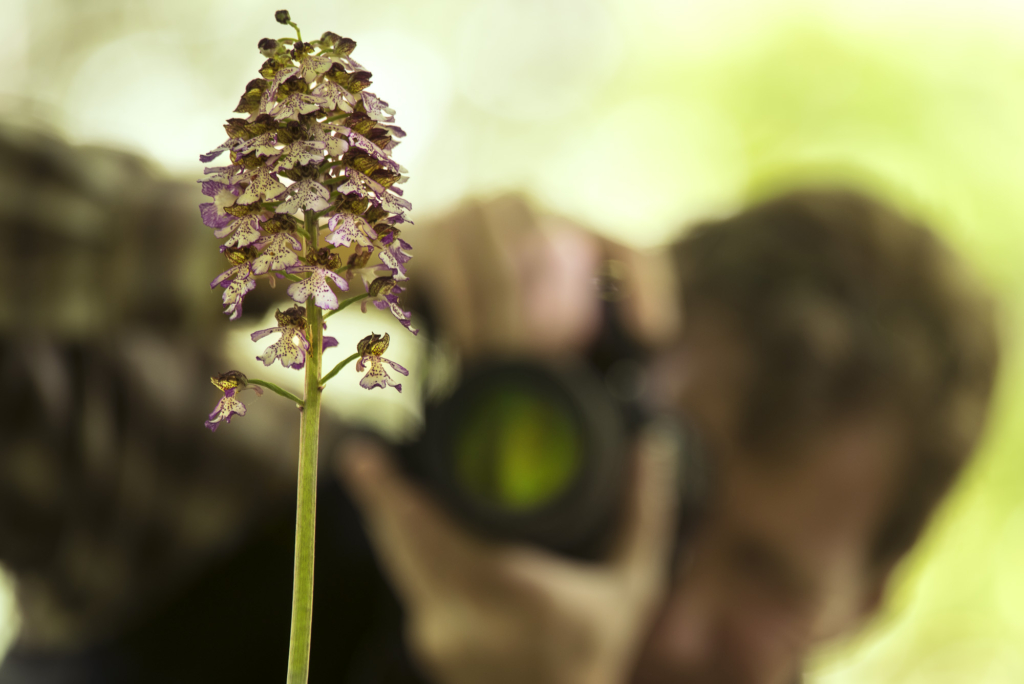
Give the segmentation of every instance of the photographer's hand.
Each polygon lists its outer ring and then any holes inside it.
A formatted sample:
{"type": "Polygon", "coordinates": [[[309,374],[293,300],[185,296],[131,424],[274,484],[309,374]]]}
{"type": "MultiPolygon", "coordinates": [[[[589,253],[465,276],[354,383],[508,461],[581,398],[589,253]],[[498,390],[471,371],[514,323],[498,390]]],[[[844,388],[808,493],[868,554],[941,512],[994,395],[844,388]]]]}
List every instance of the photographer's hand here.
{"type": "Polygon", "coordinates": [[[363,442],[348,445],[341,463],[342,475],[361,512],[380,561],[407,611],[407,641],[419,663],[438,684],[619,684],[627,679],[651,618],[663,598],[667,582],[674,530],[675,458],[672,450],[656,439],[643,439],[637,450],[635,475],[624,517],[610,556],[602,565],[576,562],[527,546],[497,543],[479,538],[455,523],[434,501],[397,471],[379,447],[363,442]]]}

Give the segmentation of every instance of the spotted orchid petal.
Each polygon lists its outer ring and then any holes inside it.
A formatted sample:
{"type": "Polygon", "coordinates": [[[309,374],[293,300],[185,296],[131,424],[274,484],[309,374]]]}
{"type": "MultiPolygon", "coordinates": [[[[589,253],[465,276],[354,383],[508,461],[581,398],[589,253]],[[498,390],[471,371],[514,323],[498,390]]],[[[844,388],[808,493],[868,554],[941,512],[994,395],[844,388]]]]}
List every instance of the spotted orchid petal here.
{"type": "Polygon", "coordinates": [[[418,335],[418,329],[413,328],[411,324],[411,311],[404,311],[399,304],[397,295],[391,294],[384,296],[385,303],[390,311],[395,317],[408,331],[414,335],[418,335]]]}
{"type": "Polygon", "coordinates": [[[324,161],[324,151],[328,145],[324,142],[312,141],[301,141],[290,144],[274,163],[276,170],[293,168],[296,164],[305,166],[311,163],[318,164],[324,161]]]}
{"type": "Polygon", "coordinates": [[[368,390],[379,387],[384,388],[392,385],[400,394],[402,390],[402,383],[396,383],[388,374],[384,366],[385,361],[402,375],[408,375],[408,371],[400,365],[378,356],[366,355],[359,359],[356,366],[357,372],[362,372],[368,364],[369,368],[358,384],[368,390]]]}
{"type": "Polygon", "coordinates": [[[299,115],[305,115],[319,110],[324,101],[320,98],[316,96],[300,93],[292,93],[283,100],[280,101],[269,111],[273,118],[279,121],[283,121],[291,119],[298,120],[299,115]]]}
{"type": "Polygon", "coordinates": [[[337,309],[339,305],[337,297],[331,289],[327,280],[329,278],[334,281],[338,288],[342,291],[348,291],[348,282],[341,276],[323,267],[303,266],[290,268],[289,273],[310,272],[310,276],[303,280],[289,286],[287,291],[294,301],[302,303],[312,296],[315,304],[322,309],[337,309]]]}
{"type": "Polygon", "coordinates": [[[408,243],[396,236],[392,231],[381,236],[378,246],[381,261],[395,272],[395,280],[403,280],[407,279],[405,264],[411,260],[412,256],[408,253],[411,247],[408,243]]]}
{"type": "Polygon", "coordinates": [[[225,306],[224,313],[228,314],[230,320],[235,320],[241,316],[244,296],[255,288],[255,279],[249,264],[244,264],[226,272],[213,281],[211,288],[220,285],[224,288],[222,301],[225,306]],[[230,277],[224,277],[230,273],[230,277]]]}
{"type": "Polygon", "coordinates": [[[306,358],[306,352],[310,347],[303,331],[295,327],[287,326],[285,327],[275,327],[251,333],[251,338],[254,342],[274,333],[280,333],[281,337],[256,358],[268,366],[272,365],[275,360],[279,360],[282,366],[298,370],[304,367],[306,358]]]}
{"type": "Polygon", "coordinates": [[[380,99],[372,93],[364,90],[360,94],[367,116],[379,122],[394,122],[393,118],[394,110],[388,107],[388,103],[380,99]]]}
{"type": "Polygon", "coordinates": [[[388,275],[376,279],[367,287],[369,298],[362,301],[361,309],[365,314],[367,305],[371,303],[379,310],[389,310],[402,325],[413,334],[417,334],[418,330],[411,327],[411,312],[403,310],[399,303],[398,295],[403,292],[403,287],[398,284],[395,277],[388,275]]]}
{"type": "Polygon", "coordinates": [[[239,144],[244,141],[231,138],[207,153],[200,155],[199,160],[203,163],[208,163],[218,157],[226,151],[236,149],[239,144]]]}
{"type": "Polygon", "coordinates": [[[348,142],[344,138],[333,136],[326,126],[316,122],[310,122],[307,127],[311,140],[326,143],[328,153],[332,156],[338,158],[342,157],[349,147],[348,142]]]}
{"type": "Polygon", "coordinates": [[[253,170],[249,178],[249,184],[244,192],[238,199],[238,204],[246,205],[259,201],[269,201],[289,189],[276,179],[275,175],[264,166],[260,166],[253,170]]]}
{"type": "Polygon", "coordinates": [[[366,175],[353,168],[346,168],[346,180],[339,188],[339,192],[350,193],[355,193],[363,198],[370,198],[374,196],[370,193],[380,194],[384,193],[384,187],[366,175]]]}
{"type": "Polygon", "coordinates": [[[222,208],[211,202],[212,203],[204,203],[200,205],[201,218],[206,226],[216,229],[221,229],[226,227],[235,221],[235,217],[224,212],[222,208]]]}
{"type": "Polygon", "coordinates": [[[232,165],[220,167],[204,167],[204,174],[211,177],[207,180],[212,180],[227,184],[235,184],[242,180],[243,170],[239,167],[232,165]]]}
{"type": "Polygon", "coordinates": [[[278,69],[267,91],[272,99],[276,97],[280,85],[300,71],[298,67],[291,66],[278,69]]]}
{"type": "Polygon", "coordinates": [[[390,170],[397,171],[399,166],[386,152],[371,141],[354,130],[351,130],[346,134],[351,146],[366,152],[390,170]]]}
{"type": "Polygon", "coordinates": [[[349,213],[341,213],[331,216],[327,224],[332,232],[326,237],[326,241],[332,245],[349,247],[353,241],[366,247],[372,247],[373,239],[377,239],[377,234],[369,224],[362,217],[349,213]]]}
{"type": "Polygon", "coordinates": [[[253,261],[252,270],[254,274],[261,275],[271,271],[283,271],[300,263],[296,251],[301,250],[301,243],[292,233],[282,232],[260,238],[254,245],[262,253],[253,261]]]}
{"type": "Polygon", "coordinates": [[[215,230],[214,235],[218,238],[223,238],[230,234],[234,233],[224,244],[228,247],[242,247],[250,245],[257,241],[261,237],[260,229],[260,220],[258,215],[251,215],[238,218],[225,227],[215,230]]]}
{"type": "Polygon", "coordinates": [[[306,80],[307,84],[312,84],[317,77],[327,71],[331,67],[333,63],[330,59],[315,55],[305,54],[299,58],[300,66],[299,70],[300,76],[306,80]]]}
{"type": "Polygon", "coordinates": [[[277,144],[277,131],[267,131],[244,142],[238,146],[237,151],[243,154],[248,154],[254,152],[258,155],[263,156],[268,156],[280,153],[276,146],[277,144]]]}
{"type": "Polygon", "coordinates": [[[338,110],[345,113],[349,113],[354,111],[355,100],[354,96],[338,84],[329,79],[325,79],[314,89],[313,93],[322,99],[326,105],[325,109],[332,110],[338,110]]]}
{"type": "Polygon", "coordinates": [[[234,390],[228,390],[219,401],[214,409],[210,414],[204,425],[212,431],[216,431],[219,423],[230,423],[231,418],[236,415],[240,416],[244,416],[247,410],[245,405],[234,396],[234,390]]]}
{"type": "Polygon", "coordinates": [[[322,211],[329,206],[328,200],[330,193],[325,187],[311,178],[307,178],[297,182],[287,188],[286,199],[277,207],[276,212],[294,214],[300,209],[311,211],[322,211]]]}

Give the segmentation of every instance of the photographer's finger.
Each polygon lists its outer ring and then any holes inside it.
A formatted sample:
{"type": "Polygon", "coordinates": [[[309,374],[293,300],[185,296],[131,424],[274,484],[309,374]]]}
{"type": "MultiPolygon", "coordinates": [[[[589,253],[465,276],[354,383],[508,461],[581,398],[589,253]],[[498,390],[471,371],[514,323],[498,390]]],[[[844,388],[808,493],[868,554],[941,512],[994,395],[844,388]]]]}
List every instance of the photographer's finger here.
{"type": "Polygon", "coordinates": [[[398,590],[406,600],[422,601],[436,594],[440,588],[457,579],[457,568],[472,552],[473,543],[437,506],[428,496],[396,470],[383,450],[371,443],[357,442],[346,446],[341,463],[343,479],[364,518],[368,533],[382,563],[398,590]]]}
{"type": "Polygon", "coordinates": [[[655,424],[645,430],[637,449],[633,482],[627,499],[625,515],[613,553],[612,560],[624,573],[659,578],[667,572],[676,530],[676,514],[679,484],[677,474],[678,464],[678,442],[670,431],[655,424]]]}

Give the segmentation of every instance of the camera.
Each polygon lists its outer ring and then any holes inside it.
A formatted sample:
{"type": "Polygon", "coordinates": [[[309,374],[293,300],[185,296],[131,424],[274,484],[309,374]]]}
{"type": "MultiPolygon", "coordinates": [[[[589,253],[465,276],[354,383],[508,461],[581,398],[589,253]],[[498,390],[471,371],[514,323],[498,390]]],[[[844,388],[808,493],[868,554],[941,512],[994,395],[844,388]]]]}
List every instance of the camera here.
{"type": "Polygon", "coordinates": [[[687,420],[654,413],[647,406],[643,389],[647,368],[643,351],[627,336],[610,304],[605,309],[602,331],[585,356],[544,361],[520,359],[493,360],[468,367],[452,393],[426,405],[424,431],[418,440],[399,449],[399,460],[406,472],[432,492],[460,521],[485,536],[538,545],[568,556],[586,560],[602,558],[618,524],[632,473],[631,451],[642,430],[655,429],[672,440],[678,455],[678,541],[683,544],[705,508],[711,466],[698,436],[687,420]]]}

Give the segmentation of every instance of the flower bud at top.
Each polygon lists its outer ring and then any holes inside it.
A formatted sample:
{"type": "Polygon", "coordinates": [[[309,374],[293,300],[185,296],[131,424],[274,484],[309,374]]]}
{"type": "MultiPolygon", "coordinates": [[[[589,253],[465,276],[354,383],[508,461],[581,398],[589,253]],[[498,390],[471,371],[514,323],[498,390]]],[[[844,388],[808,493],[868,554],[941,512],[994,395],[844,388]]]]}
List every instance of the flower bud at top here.
{"type": "Polygon", "coordinates": [[[275,12],[275,19],[278,23],[283,24],[289,24],[291,20],[288,10],[279,10],[275,12]]]}
{"type": "Polygon", "coordinates": [[[276,40],[268,38],[264,38],[259,41],[258,46],[259,51],[261,52],[263,56],[268,58],[273,56],[277,50],[278,44],[276,40]]]}

